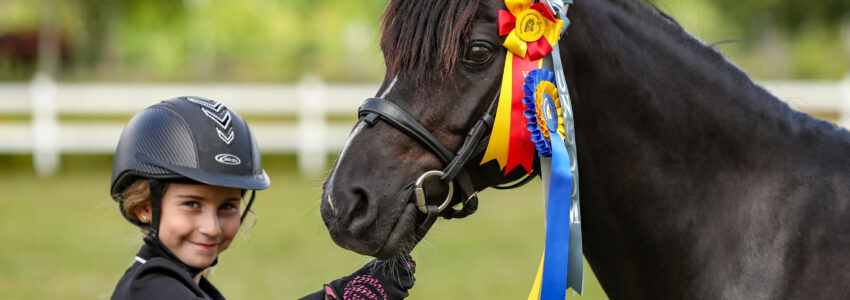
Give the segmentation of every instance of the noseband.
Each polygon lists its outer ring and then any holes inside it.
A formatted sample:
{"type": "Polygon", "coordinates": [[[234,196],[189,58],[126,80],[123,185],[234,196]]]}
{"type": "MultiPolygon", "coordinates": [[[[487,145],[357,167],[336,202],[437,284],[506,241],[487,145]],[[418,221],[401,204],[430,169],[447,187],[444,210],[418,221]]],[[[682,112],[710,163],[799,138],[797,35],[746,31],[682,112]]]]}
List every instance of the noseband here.
{"type": "MultiPolygon", "coordinates": [[[[489,107],[476,122],[468,132],[464,141],[457,153],[453,153],[439,141],[412,116],[396,105],[382,98],[370,98],[364,101],[358,111],[359,118],[371,126],[382,120],[386,122],[415,140],[422,145],[438,158],[446,167],[442,170],[433,170],[423,173],[414,184],[414,192],[417,208],[427,216],[424,226],[430,227],[438,214],[447,219],[465,217],[477,211],[478,201],[477,192],[465,167],[469,163],[470,159],[485,150],[493,124],[496,105],[499,95],[498,91],[489,107]],[[424,180],[433,176],[439,176],[440,180],[450,188],[445,200],[439,206],[426,204],[423,184],[424,180]],[[462,209],[454,209],[452,202],[455,186],[457,186],[462,205],[462,209]]],[[[507,189],[521,186],[535,177],[538,172],[535,168],[531,174],[514,184],[507,186],[493,186],[498,189],[507,189]]]]}

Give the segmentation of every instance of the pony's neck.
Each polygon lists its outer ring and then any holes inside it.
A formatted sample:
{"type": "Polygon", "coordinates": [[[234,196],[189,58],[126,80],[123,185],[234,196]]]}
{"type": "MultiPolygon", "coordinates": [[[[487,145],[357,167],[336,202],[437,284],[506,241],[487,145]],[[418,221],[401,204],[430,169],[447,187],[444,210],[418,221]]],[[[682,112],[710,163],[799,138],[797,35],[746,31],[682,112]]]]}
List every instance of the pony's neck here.
{"type": "MultiPolygon", "coordinates": [[[[569,14],[572,24],[562,46],[568,80],[573,98],[577,135],[585,244],[585,255],[611,298],[643,298],[662,294],[673,285],[678,285],[677,291],[699,290],[719,293],[724,289],[700,276],[722,266],[706,266],[713,257],[743,253],[745,235],[765,233],[741,231],[735,223],[720,223],[719,220],[745,220],[745,215],[734,216],[742,208],[773,197],[771,176],[750,176],[754,174],[782,174],[790,171],[782,161],[796,159],[792,153],[806,151],[804,143],[794,140],[802,130],[832,130],[830,125],[793,110],[759,87],[742,71],[727,61],[722,55],[685,33],[680,26],[653,9],[631,0],[576,1],[569,14]]],[[[672,299],[689,296],[666,294],[672,299]]],[[[729,273],[730,278],[748,275],[729,273]]]]}
{"type": "MultiPolygon", "coordinates": [[[[749,76],[716,51],[685,32],[678,24],[660,13],[633,0],[614,1],[584,1],[571,9],[577,12],[571,15],[573,25],[565,41],[568,53],[564,56],[572,58],[566,66],[576,82],[577,95],[576,104],[581,109],[601,110],[587,115],[613,117],[615,122],[636,122],[643,124],[634,130],[648,125],[661,127],[656,129],[675,129],[683,126],[704,127],[705,123],[740,120],[748,125],[750,120],[739,116],[756,113],[768,119],[781,119],[786,122],[791,109],[752,82],[749,76]],[[645,119],[661,117],[664,119],[645,119]]],[[[640,131],[639,135],[654,134],[640,131]]],[[[708,133],[705,127],[698,132],[708,133]]]]}
{"type": "Polygon", "coordinates": [[[660,13],[635,1],[627,0],[617,4],[606,1],[585,1],[571,8],[573,23],[570,33],[566,38],[567,77],[571,79],[579,149],[589,147],[588,151],[580,151],[580,156],[595,163],[640,167],[640,170],[626,170],[635,177],[621,176],[626,184],[647,181],[655,183],[666,176],[675,181],[691,180],[691,175],[703,169],[713,171],[750,170],[770,161],[747,152],[758,146],[768,147],[791,142],[789,138],[799,123],[822,123],[792,109],[755,84],[745,73],[714,50],[689,35],[677,24],[660,13]],[[598,156],[616,154],[619,158],[598,156]],[[639,179],[648,174],[654,178],[639,179]]]}

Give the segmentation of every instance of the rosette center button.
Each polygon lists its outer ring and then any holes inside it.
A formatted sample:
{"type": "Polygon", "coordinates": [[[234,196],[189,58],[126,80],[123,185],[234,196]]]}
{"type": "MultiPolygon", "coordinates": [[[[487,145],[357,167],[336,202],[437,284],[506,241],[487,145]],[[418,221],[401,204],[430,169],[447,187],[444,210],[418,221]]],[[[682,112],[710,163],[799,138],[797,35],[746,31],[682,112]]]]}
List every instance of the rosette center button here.
{"type": "Polygon", "coordinates": [[[527,42],[531,42],[536,41],[543,36],[545,23],[542,14],[536,10],[532,9],[527,9],[519,14],[516,24],[517,32],[521,39],[527,42]]]}
{"type": "Polygon", "coordinates": [[[541,106],[543,117],[546,122],[547,129],[551,132],[557,132],[559,122],[556,108],[553,100],[548,94],[542,94],[543,102],[541,106]]]}

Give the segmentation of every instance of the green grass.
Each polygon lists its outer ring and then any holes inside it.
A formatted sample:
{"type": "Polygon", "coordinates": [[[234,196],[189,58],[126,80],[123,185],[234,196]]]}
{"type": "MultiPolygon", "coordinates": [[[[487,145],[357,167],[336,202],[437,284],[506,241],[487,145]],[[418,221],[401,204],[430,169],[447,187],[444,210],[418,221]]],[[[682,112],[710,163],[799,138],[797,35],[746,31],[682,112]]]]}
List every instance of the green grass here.
{"type": "MultiPolygon", "coordinates": [[[[108,299],[116,282],[130,264],[141,243],[140,233],[121,217],[116,205],[108,195],[110,161],[108,157],[64,158],[62,172],[53,178],[41,179],[35,177],[25,158],[0,158],[0,238],[4,243],[0,252],[0,299],[108,299]]],[[[301,178],[293,169],[291,158],[266,158],[266,168],[272,179],[272,187],[258,194],[255,206],[259,221],[250,233],[250,242],[241,236],[222,256],[210,279],[229,299],[293,299],[320,289],[322,284],[356,270],[370,259],[338,247],[331,240],[318,213],[322,179],[301,178]]],[[[543,241],[542,203],[539,182],[533,182],[524,188],[510,191],[489,191],[482,193],[479,212],[466,219],[437,222],[425,241],[412,253],[418,264],[416,284],[409,299],[525,299],[538,265],[543,241]]],[[[576,299],[607,299],[587,267],[585,294],[576,299]]]]}

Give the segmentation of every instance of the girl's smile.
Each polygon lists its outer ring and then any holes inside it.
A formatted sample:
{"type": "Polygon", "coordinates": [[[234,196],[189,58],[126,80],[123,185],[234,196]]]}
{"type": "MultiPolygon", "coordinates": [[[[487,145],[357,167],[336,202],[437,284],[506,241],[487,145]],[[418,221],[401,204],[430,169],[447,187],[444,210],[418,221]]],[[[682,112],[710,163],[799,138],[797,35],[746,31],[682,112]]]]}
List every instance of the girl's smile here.
{"type": "Polygon", "coordinates": [[[193,242],[189,241],[193,244],[197,246],[202,249],[212,249],[217,246],[217,243],[210,244],[193,242]]]}

